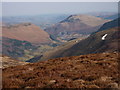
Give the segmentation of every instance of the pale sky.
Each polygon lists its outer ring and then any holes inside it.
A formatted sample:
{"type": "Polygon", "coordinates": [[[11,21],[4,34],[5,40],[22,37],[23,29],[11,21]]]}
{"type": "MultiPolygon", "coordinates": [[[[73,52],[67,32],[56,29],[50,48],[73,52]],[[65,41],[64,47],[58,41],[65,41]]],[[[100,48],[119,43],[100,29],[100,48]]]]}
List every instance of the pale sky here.
{"type": "Polygon", "coordinates": [[[119,0],[0,0],[3,2],[119,2],[119,0]]]}
{"type": "Polygon", "coordinates": [[[2,12],[3,16],[11,16],[26,15],[33,15],[48,14],[77,14],[81,13],[96,12],[117,12],[118,10],[118,3],[116,2],[2,2],[2,12]]]}

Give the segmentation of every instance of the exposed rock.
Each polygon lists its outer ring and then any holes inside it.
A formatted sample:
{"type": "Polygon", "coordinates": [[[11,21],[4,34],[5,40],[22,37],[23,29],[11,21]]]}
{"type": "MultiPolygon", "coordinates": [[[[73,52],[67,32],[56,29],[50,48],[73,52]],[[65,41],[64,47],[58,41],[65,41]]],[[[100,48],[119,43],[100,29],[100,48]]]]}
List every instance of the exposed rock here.
{"type": "Polygon", "coordinates": [[[50,80],[50,82],[48,83],[52,84],[58,82],[55,80],[50,80]]]}

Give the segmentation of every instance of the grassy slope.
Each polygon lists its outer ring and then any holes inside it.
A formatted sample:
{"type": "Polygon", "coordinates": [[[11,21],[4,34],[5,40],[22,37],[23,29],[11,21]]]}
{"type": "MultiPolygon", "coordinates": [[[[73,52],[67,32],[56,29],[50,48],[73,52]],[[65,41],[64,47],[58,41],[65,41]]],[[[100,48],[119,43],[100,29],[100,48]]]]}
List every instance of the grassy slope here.
{"type": "Polygon", "coordinates": [[[41,59],[42,60],[53,58],[68,56],[74,56],[84,54],[95,53],[108,51],[112,52],[118,50],[118,43],[119,39],[117,37],[118,32],[118,28],[113,28],[111,29],[102,31],[92,35],[87,38],[86,39],[76,43],[76,42],[67,43],[67,44],[63,46],[59,46],[52,50],[45,53],[41,59]],[[109,35],[107,36],[105,41],[101,40],[102,36],[105,34],[107,33],[109,35]]]}
{"type": "MultiPolygon", "coordinates": [[[[74,45],[80,41],[82,40],[80,39],[74,39],[76,40],[72,40],[62,45],[56,47],[52,49],[51,50],[44,53],[43,52],[43,57],[40,58],[40,60],[47,60],[53,58],[59,57],[60,56],[56,56],[62,53],[64,51],[70,48],[74,45]]],[[[39,60],[38,59],[38,61],[39,61],[39,60]]]]}

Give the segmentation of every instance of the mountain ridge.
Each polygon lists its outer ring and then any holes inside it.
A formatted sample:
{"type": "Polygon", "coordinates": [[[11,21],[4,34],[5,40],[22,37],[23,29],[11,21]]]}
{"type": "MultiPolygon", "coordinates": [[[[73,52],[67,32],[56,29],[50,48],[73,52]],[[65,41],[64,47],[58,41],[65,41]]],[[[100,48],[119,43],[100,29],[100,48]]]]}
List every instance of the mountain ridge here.
{"type": "Polygon", "coordinates": [[[58,38],[63,38],[67,35],[78,34],[78,37],[75,38],[78,38],[82,36],[80,35],[88,35],[95,31],[97,31],[101,26],[103,24],[106,22],[110,21],[109,20],[105,20],[98,17],[87,15],[72,15],[68,17],[60,22],[55,24],[50,27],[46,28],[45,31],[49,33],[49,34],[53,36],[57,39],[58,38]]]}

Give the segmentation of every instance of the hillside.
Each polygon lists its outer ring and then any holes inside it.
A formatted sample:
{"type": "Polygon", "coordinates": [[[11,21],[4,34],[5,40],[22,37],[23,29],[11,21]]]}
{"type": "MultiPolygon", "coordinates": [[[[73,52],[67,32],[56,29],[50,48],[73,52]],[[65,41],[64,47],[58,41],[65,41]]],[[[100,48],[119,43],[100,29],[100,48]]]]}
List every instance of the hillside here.
{"type": "Polygon", "coordinates": [[[120,42],[119,38],[118,38],[120,34],[118,28],[114,28],[110,29],[96,33],[97,34],[92,35],[85,40],[84,40],[79,43],[75,45],[71,48],[65,52],[67,56],[68,55],[69,57],[69,55],[77,55],[84,54],[95,53],[106,52],[110,52],[119,51],[118,44],[118,42],[120,42]],[[107,35],[107,36],[105,40],[102,40],[102,38],[106,33],[107,35]],[[72,52],[76,52],[74,53],[72,54],[72,52]]]}
{"type": "Polygon", "coordinates": [[[120,19],[120,18],[118,18],[116,19],[111,21],[104,24],[103,25],[98,31],[100,31],[112,28],[116,27],[120,27],[120,21],[119,23],[120,19]]]}
{"type": "Polygon", "coordinates": [[[6,25],[1,28],[0,31],[2,28],[2,34],[0,36],[0,42],[2,46],[0,48],[0,53],[2,53],[4,55],[6,55],[13,58],[18,60],[25,61],[30,59],[34,57],[39,54],[40,55],[44,52],[54,47],[54,46],[60,44],[56,42],[51,40],[48,33],[44,31],[37,26],[33,24],[29,23],[22,23],[20,24],[10,25],[6,25]],[[2,52],[1,51],[1,49],[3,49],[2,52]]]}
{"type": "Polygon", "coordinates": [[[5,68],[13,66],[24,65],[29,63],[25,62],[22,62],[11,58],[7,56],[3,56],[5,55],[1,56],[0,57],[0,62],[2,62],[1,66],[2,65],[0,68],[5,68]]]}
{"type": "Polygon", "coordinates": [[[2,37],[12,38],[10,39],[15,39],[23,41],[27,41],[34,44],[49,43],[51,42],[51,40],[48,33],[44,31],[37,26],[33,24],[29,23],[23,23],[14,25],[7,26],[3,26],[2,29],[2,34],[3,32],[2,37]]]}
{"type": "Polygon", "coordinates": [[[55,37],[65,37],[66,35],[77,34],[81,34],[77,36],[81,37],[80,36],[82,33],[82,35],[86,34],[89,34],[93,32],[98,30],[98,27],[99,29],[101,25],[108,21],[109,20],[105,20],[94,16],[82,15],[72,15],[62,21],[58,23],[53,25],[53,26],[46,28],[45,31],[46,31],[51,35],[55,37]]]}
{"type": "Polygon", "coordinates": [[[60,58],[52,59],[50,60],[37,63],[30,64],[12,67],[7,68],[3,69],[3,78],[2,85],[3,83],[3,88],[80,88],[84,89],[89,88],[118,88],[119,82],[118,77],[119,79],[118,68],[118,62],[119,58],[118,57],[118,53],[102,53],[100,54],[93,54],[77,56],[60,58]]]}
{"type": "Polygon", "coordinates": [[[78,43],[73,43],[71,47],[65,47],[65,46],[69,46],[70,44],[64,46],[61,48],[60,46],[56,47],[57,49],[58,50],[54,49],[43,54],[43,56],[39,59],[42,60],[48,60],[48,59],[61,57],[68,56],[75,56],[85,54],[95,53],[106,52],[110,52],[119,51],[118,45],[118,41],[119,43],[120,41],[118,38],[119,35],[120,37],[120,33],[118,33],[118,28],[113,28],[111,29],[99,32],[93,35],[92,35],[86,39],[81,41],[76,42],[78,43]],[[107,40],[103,40],[101,39],[104,34],[105,36],[106,32],[108,35],[106,39],[107,40]]]}
{"type": "Polygon", "coordinates": [[[96,32],[91,35],[87,38],[74,44],[73,46],[65,48],[62,49],[62,48],[57,47],[57,50],[54,49],[45,53],[41,58],[40,60],[46,60],[48,59],[61,57],[68,56],[73,56],[85,54],[95,53],[106,52],[110,52],[119,51],[118,44],[118,42],[120,42],[119,36],[120,36],[119,28],[116,27],[118,27],[117,24],[117,22],[113,20],[113,21],[106,23],[96,32]],[[101,30],[101,28],[108,27],[108,29],[111,24],[114,25],[116,25],[116,26],[113,27],[109,29],[101,30]],[[102,40],[102,38],[106,33],[107,35],[105,40],[102,40]]]}
{"type": "MultiPolygon", "coordinates": [[[[77,43],[86,38],[79,38],[79,39],[74,39],[74,40],[71,40],[67,42],[51,49],[52,49],[43,53],[41,55],[37,55],[36,57],[31,58],[30,60],[27,60],[27,62],[30,62],[33,63],[33,62],[37,62],[41,60],[42,61],[42,60],[47,60],[52,58],[56,58],[58,54],[58,55],[64,52],[63,51],[65,51],[73,46],[77,43]]],[[[87,38],[87,37],[86,37],[87,38]]],[[[40,50],[39,51],[40,51],[40,50]]]]}
{"type": "Polygon", "coordinates": [[[8,38],[4,37],[2,37],[2,41],[0,38],[0,43],[2,44],[1,49],[2,47],[2,52],[0,52],[4,55],[10,56],[11,57],[15,59],[22,60],[20,61],[25,60],[27,59],[27,60],[35,56],[31,54],[28,53],[30,52],[37,49],[38,48],[30,43],[31,42],[24,41],[13,39],[8,38]]]}

